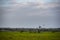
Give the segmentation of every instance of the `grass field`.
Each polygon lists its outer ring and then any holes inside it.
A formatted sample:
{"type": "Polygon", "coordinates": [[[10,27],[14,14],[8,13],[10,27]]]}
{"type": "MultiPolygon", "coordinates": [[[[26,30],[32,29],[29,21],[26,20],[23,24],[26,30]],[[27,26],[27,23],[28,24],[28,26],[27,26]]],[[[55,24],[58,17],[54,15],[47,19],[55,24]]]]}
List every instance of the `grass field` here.
{"type": "Polygon", "coordinates": [[[60,32],[56,32],[54,33],[50,32],[46,32],[36,33],[30,33],[26,32],[22,33],[18,32],[0,32],[0,40],[60,40],[60,32]]]}

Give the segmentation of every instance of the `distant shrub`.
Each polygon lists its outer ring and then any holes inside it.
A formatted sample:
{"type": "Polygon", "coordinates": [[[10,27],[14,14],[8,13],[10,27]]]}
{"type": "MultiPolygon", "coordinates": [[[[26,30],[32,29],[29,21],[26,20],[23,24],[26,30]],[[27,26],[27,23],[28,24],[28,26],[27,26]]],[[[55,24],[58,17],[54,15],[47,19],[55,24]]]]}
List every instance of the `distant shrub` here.
{"type": "Polygon", "coordinates": [[[40,33],[40,30],[38,28],[38,33],[40,33]]]}
{"type": "Polygon", "coordinates": [[[21,31],[21,33],[25,31],[21,30],[20,33],[21,31]]]}

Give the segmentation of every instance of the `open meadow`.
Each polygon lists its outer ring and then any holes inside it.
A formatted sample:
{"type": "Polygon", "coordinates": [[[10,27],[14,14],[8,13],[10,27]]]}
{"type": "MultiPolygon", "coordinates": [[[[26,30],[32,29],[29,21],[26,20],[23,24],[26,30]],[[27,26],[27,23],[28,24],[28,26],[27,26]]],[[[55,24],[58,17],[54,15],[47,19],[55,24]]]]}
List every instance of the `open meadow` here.
{"type": "Polygon", "coordinates": [[[48,32],[35,33],[23,32],[24,33],[18,32],[0,32],[0,40],[60,40],[60,32],[54,32],[56,33],[48,32]]]}

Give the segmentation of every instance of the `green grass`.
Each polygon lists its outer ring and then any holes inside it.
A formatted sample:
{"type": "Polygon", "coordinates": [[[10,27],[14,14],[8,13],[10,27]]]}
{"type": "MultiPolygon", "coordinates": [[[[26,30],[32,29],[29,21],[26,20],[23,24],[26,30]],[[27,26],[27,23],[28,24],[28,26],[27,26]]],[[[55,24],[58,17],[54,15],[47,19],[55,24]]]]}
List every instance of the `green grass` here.
{"type": "Polygon", "coordinates": [[[54,33],[50,32],[46,32],[36,33],[30,33],[26,32],[22,33],[18,32],[0,32],[0,40],[60,40],[60,32],[56,32],[54,33]]]}

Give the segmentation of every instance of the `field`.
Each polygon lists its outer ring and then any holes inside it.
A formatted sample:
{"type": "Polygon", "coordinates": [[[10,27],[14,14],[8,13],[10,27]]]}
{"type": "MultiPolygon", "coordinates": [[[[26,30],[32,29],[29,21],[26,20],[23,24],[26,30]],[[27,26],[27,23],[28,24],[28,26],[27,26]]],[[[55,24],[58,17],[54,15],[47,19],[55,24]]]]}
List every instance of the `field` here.
{"type": "Polygon", "coordinates": [[[0,32],[0,40],[60,40],[60,32],[54,32],[56,33],[48,32],[35,33],[23,32],[24,33],[16,32],[0,32]]]}

